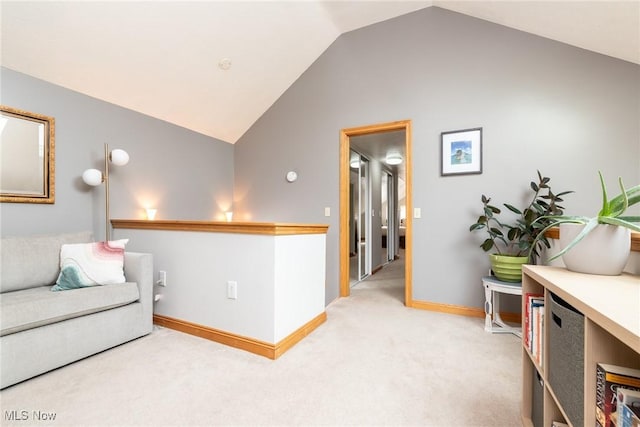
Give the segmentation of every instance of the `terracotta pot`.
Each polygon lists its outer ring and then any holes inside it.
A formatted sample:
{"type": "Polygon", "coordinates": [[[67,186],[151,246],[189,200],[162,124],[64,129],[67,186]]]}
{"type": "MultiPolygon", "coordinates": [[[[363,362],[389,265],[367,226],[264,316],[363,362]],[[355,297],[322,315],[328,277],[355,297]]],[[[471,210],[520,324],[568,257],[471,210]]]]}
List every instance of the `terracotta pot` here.
{"type": "MultiPolygon", "coordinates": [[[[607,275],[620,275],[627,263],[630,253],[630,230],[622,227],[604,224],[599,224],[579,243],[562,256],[565,266],[571,271],[590,274],[607,275]]],[[[563,250],[579,233],[585,226],[580,224],[560,224],[560,245],[563,250]]]]}

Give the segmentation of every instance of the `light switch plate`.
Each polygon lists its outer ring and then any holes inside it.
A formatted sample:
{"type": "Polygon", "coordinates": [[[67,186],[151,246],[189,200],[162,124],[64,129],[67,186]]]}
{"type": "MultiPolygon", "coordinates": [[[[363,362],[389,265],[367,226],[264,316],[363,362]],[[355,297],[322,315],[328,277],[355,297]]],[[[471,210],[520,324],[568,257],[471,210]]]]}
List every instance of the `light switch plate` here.
{"type": "Polygon", "coordinates": [[[166,271],[159,271],[158,274],[158,279],[156,283],[160,286],[166,287],[166,279],[167,281],[166,275],[166,271]]]}
{"type": "Polygon", "coordinates": [[[230,299],[237,299],[237,282],[235,281],[228,281],[227,284],[227,298],[230,299]]]}

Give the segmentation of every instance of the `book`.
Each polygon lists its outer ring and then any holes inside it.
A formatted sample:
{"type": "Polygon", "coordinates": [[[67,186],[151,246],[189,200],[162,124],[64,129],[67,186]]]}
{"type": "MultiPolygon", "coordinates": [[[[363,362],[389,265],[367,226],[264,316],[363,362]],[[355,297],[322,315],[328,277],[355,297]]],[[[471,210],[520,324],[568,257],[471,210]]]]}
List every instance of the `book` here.
{"type": "Polygon", "coordinates": [[[618,387],[633,390],[640,390],[640,369],[636,369],[609,364],[598,363],[596,367],[596,427],[616,427],[617,391],[618,387]]]}
{"type": "Polygon", "coordinates": [[[530,334],[527,332],[530,331],[531,301],[532,298],[543,298],[543,295],[535,293],[526,293],[524,296],[524,320],[523,331],[525,332],[523,335],[524,345],[529,349],[530,339],[530,334]]]}
{"type": "Polygon", "coordinates": [[[524,341],[524,345],[532,352],[533,346],[532,347],[533,342],[532,338],[533,334],[532,309],[535,305],[536,306],[544,305],[544,298],[542,294],[532,293],[525,293],[525,304],[524,329],[523,337],[524,341]]]}
{"type": "Polygon", "coordinates": [[[640,411],[634,413],[632,408],[625,404],[621,404],[621,407],[619,411],[618,422],[618,427],[640,427],[640,411]]]}
{"type": "Polygon", "coordinates": [[[640,391],[625,388],[621,386],[617,388],[617,427],[638,427],[640,424],[640,391]]]}
{"type": "Polygon", "coordinates": [[[534,360],[538,366],[541,366],[542,354],[541,348],[543,340],[543,335],[542,320],[544,313],[544,299],[540,297],[532,297],[530,301],[530,315],[528,336],[530,336],[530,343],[528,348],[532,355],[534,360]]]}
{"type": "Polygon", "coordinates": [[[640,426],[640,415],[634,413],[626,404],[622,404],[620,410],[618,411],[620,415],[619,416],[618,427],[636,427],[640,426]]]}
{"type": "Polygon", "coordinates": [[[532,347],[531,351],[533,356],[536,363],[540,366],[541,356],[542,329],[541,327],[542,323],[541,319],[544,306],[538,305],[533,305],[531,311],[532,309],[532,347]]]}
{"type": "Polygon", "coordinates": [[[540,312],[539,321],[538,332],[539,330],[538,339],[539,345],[538,343],[539,350],[537,354],[537,360],[538,364],[542,369],[543,365],[544,343],[543,335],[544,327],[544,320],[545,316],[544,305],[540,312]]]}

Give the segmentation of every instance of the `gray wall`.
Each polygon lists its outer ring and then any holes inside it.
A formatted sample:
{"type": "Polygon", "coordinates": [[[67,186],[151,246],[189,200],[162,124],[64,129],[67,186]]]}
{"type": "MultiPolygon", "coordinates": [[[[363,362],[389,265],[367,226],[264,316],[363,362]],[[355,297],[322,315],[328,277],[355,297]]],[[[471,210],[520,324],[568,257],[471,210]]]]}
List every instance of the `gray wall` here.
{"type": "Polygon", "coordinates": [[[234,146],[3,68],[1,82],[2,104],[56,117],[56,204],[46,205],[3,203],[0,208],[1,235],[20,235],[92,229],[97,238],[103,237],[103,188],[89,189],[80,180],[83,169],[101,166],[103,143],[127,150],[132,158],[128,166],[111,168],[112,218],[143,218],[143,204],[155,204],[159,219],[221,219],[233,196],[234,219],[330,224],[327,240],[327,303],[338,296],[338,167],[339,129],[403,119],[413,120],[413,206],[422,208],[422,218],[414,221],[413,299],[481,307],[483,298],[479,277],[488,270],[487,256],[477,247],[482,238],[466,231],[479,212],[482,192],[499,202],[522,203],[537,169],[550,176],[556,189],[577,191],[567,199],[568,213],[595,215],[599,207],[597,169],[603,170],[612,191],[618,174],[629,184],[640,183],[640,66],[624,62],[441,9],[430,8],[343,35],[301,77],[234,146]],[[440,132],[478,126],[484,127],[484,171],[482,175],[439,177],[440,132]],[[284,180],[285,172],[294,169],[300,178],[291,185],[284,180]],[[324,217],[324,207],[331,207],[331,218],[324,217]]]}
{"type": "Polygon", "coordinates": [[[88,168],[103,169],[104,143],[108,143],[111,149],[122,148],[130,154],[130,163],[122,167],[114,166],[110,167],[111,218],[143,219],[145,205],[149,204],[158,209],[157,219],[193,219],[202,220],[223,219],[223,211],[231,205],[233,188],[233,145],[188,130],[63,88],[2,67],[1,82],[2,105],[55,117],[56,197],[54,205],[10,203],[0,204],[0,227],[3,236],[93,230],[96,239],[104,239],[104,185],[92,189],[81,181],[82,172],[88,168]]]}
{"type": "Polygon", "coordinates": [[[488,271],[488,259],[478,246],[483,236],[470,234],[467,229],[481,211],[480,194],[485,193],[499,203],[524,204],[530,181],[535,178],[537,168],[550,178],[555,190],[576,190],[576,194],[567,197],[567,213],[593,215],[599,210],[598,170],[602,170],[613,193],[617,175],[630,185],[640,182],[640,66],[465,16],[433,7],[342,35],[237,143],[235,149],[235,208],[238,216],[256,220],[330,223],[327,239],[327,302],[337,298],[339,286],[338,197],[339,129],[404,119],[413,120],[413,205],[422,209],[422,218],[414,221],[413,299],[480,308],[484,299],[479,277],[488,271]],[[480,126],[484,128],[483,173],[479,175],[440,177],[440,132],[480,126]],[[289,185],[283,177],[289,169],[297,169],[300,179],[289,185]],[[332,207],[332,217],[323,217],[323,206],[332,207]]]}

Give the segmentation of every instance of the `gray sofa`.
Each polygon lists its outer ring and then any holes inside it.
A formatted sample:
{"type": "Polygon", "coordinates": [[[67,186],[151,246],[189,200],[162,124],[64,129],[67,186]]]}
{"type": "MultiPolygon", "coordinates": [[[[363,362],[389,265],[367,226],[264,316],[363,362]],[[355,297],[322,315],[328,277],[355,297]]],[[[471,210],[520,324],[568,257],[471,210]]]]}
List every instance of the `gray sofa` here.
{"type": "Polygon", "coordinates": [[[82,232],[44,236],[2,238],[0,244],[0,388],[6,387],[150,333],[152,329],[153,301],[153,262],[151,254],[125,252],[124,271],[127,283],[53,292],[50,290],[60,271],[60,251],[62,244],[91,242],[91,232],[82,232]]]}

